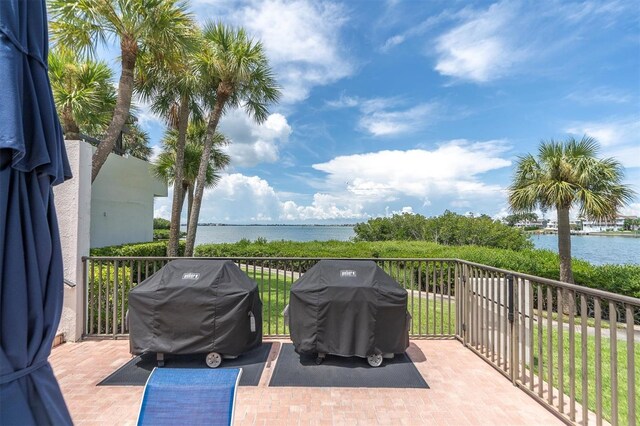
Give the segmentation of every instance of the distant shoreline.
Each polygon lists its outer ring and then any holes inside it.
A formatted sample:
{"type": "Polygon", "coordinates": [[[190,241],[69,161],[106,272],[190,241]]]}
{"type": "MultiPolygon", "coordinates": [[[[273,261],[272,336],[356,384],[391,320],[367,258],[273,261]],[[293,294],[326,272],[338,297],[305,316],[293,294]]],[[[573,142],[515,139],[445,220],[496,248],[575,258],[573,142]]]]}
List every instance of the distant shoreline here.
{"type": "MultiPolygon", "coordinates": [[[[607,232],[593,232],[571,231],[571,236],[592,236],[615,237],[640,238],[640,233],[619,232],[615,231],[607,232]]],[[[556,235],[558,231],[545,230],[543,231],[526,231],[530,235],[556,235]]]]}
{"type": "MultiPolygon", "coordinates": [[[[216,223],[199,223],[198,226],[223,226],[221,227],[228,226],[257,227],[293,227],[297,226],[320,227],[353,227],[357,224],[238,224],[216,223]]],[[[182,227],[186,227],[186,225],[182,223],[182,227]]]]}

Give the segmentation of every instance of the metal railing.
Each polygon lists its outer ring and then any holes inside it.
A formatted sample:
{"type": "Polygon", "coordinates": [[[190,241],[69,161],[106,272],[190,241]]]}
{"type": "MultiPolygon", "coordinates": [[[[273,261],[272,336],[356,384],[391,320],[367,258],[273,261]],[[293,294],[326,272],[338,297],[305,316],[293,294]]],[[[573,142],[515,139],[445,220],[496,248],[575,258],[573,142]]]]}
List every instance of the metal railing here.
{"type": "Polygon", "coordinates": [[[460,337],[465,345],[497,369],[516,385],[569,424],[640,424],[639,412],[640,396],[638,392],[640,369],[637,360],[640,355],[640,299],[463,261],[459,261],[461,277],[462,325],[463,332],[460,337]]]}
{"type": "MultiPolygon", "coordinates": [[[[454,259],[373,259],[358,260],[373,260],[408,291],[408,309],[413,319],[410,332],[412,338],[457,339],[519,387],[567,423],[596,424],[639,424],[640,378],[640,299],[454,259]]],[[[89,257],[84,259],[86,311],[85,338],[126,338],[125,316],[128,304],[128,292],[173,258],[163,257],[89,257]]],[[[266,337],[286,337],[290,333],[283,314],[292,284],[320,258],[270,258],[229,258],[257,282],[263,305],[263,332],[266,337]]]]}

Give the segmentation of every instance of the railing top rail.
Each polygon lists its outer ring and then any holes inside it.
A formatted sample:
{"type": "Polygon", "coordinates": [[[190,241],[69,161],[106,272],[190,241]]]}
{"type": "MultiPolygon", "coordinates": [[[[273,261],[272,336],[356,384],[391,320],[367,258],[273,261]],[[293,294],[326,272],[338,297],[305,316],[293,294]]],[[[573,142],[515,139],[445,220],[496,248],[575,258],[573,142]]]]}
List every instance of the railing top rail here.
{"type": "Polygon", "coordinates": [[[541,284],[550,285],[612,301],[623,303],[640,307],[640,298],[636,298],[609,292],[584,286],[573,284],[503,269],[477,263],[455,258],[351,258],[329,257],[275,257],[261,256],[257,257],[245,256],[221,257],[178,257],[110,256],[83,256],[83,261],[89,260],[96,261],[166,261],[178,259],[199,260],[233,260],[256,261],[272,260],[273,261],[308,261],[331,260],[360,260],[379,261],[414,262],[456,262],[507,275],[511,275],[541,284]]]}
{"type": "Polygon", "coordinates": [[[155,257],[133,256],[83,256],[83,260],[119,261],[126,260],[145,260],[150,261],[183,259],[194,260],[257,260],[306,261],[331,260],[354,260],[358,261],[362,260],[373,261],[404,261],[423,262],[427,261],[432,262],[457,262],[458,260],[454,258],[372,258],[318,257],[279,257],[261,256],[257,257],[245,256],[215,257],[155,257]]]}
{"type": "Polygon", "coordinates": [[[463,260],[456,259],[460,263],[507,275],[511,275],[541,284],[550,285],[585,294],[613,301],[634,305],[640,307],[640,298],[636,298],[579,285],[567,283],[560,281],[507,270],[463,260]]]}

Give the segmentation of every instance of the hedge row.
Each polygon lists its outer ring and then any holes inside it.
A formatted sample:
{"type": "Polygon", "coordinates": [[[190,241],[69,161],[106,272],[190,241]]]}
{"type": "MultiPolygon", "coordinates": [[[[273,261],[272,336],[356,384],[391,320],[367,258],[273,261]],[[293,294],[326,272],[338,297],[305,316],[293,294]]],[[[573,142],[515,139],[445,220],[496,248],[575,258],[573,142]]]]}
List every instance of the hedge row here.
{"type": "MultiPolygon", "coordinates": [[[[254,242],[244,240],[231,244],[211,244],[196,246],[195,255],[202,257],[297,257],[376,258],[456,258],[504,269],[557,280],[559,276],[559,262],[557,254],[546,250],[528,250],[518,251],[472,246],[448,246],[419,241],[347,242],[343,241],[301,242],[283,241],[267,242],[263,240],[254,242]]],[[[574,259],[573,270],[576,283],[590,287],[640,298],[640,265],[611,265],[595,266],[585,261],[574,259]]],[[[95,256],[166,256],[166,242],[155,242],[92,249],[91,254],[95,256]]],[[[182,243],[181,253],[184,247],[182,243]]]]}
{"type": "MultiPolygon", "coordinates": [[[[168,241],[156,241],[158,242],[140,243],[128,244],[98,248],[93,248],[90,252],[91,256],[118,257],[163,257],[167,256],[167,249],[168,241]]],[[[184,252],[185,245],[184,241],[180,241],[179,246],[179,253],[181,256],[184,252]]]]}

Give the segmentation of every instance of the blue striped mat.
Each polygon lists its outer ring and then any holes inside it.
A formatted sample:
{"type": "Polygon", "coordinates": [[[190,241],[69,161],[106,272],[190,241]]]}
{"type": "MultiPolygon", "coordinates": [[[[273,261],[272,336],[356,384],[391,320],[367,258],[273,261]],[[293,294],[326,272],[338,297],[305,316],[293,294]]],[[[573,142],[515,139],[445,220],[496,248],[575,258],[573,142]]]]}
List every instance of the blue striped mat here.
{"type": "Polygon", "coordinates": [[[215,369],[155,368],[148,379],[143,395],[138,421],[138,425],[174,425],[178,424],[199,425],[230,425],[233,420],[233,413],[236,391],[243,369],[215,369]]]}

